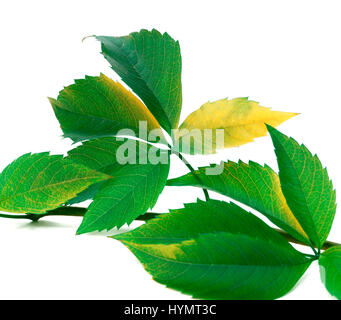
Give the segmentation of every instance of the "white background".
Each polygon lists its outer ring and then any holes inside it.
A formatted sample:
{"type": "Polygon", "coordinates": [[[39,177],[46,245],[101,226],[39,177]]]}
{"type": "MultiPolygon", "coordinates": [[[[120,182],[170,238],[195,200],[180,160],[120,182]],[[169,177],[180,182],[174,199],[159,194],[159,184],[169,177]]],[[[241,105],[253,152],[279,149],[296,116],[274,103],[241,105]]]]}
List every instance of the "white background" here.
{"type": "MultiPolygon", "coordinates": [[[[99,52],[99,42],[89,39],[82,44],[81,39],[88,35],[125,35],[133,31],[155,28],[162,32],[166,31],[180,41],[183,60],[183,110],[181,120],[208,100],[246,96],[276,110],[298,112],[302,114],[280,126],[280,130],[305,143],[312,152],[316,152],[327,167],[336,188],[341,189],[340,150],[340,94],[341,57],[340,34],[341,28],[340,1],[273,1],[197,1],[113,1],[64,1],[1,1],[0,10],[1,47],[0,52],[0,170],[23,153],[49,151],[62,154],[72,147],[70,141],[61,139],[61,131],[46,97],[56,97],[60,89],[85,75],[97,75],[101,72],[118,79],[99,52]]],[[[119,243],[107,238],[106,233],[74,236],[80,219],[53,217],[36,224],[13,220],[0,219],[0,298],[152,299],[188,299],[188,297],[155,283],[130,252],[119,243]]],[[[191,160],[194,165],[218,162],[223,159],[265,162],[277,170],[273,149],[269,136],[244,146],[226,150],[214,156],[191,160]]],[[[298,288],[284,298],[288,299],[331,299],[319,279],[318,267],[316,263],[307,273],[298,288]]],[[[165,212],[169,208],[177,208],[202,196],[199,188],[166,188],[155,208],[155,212],[165,212]]],[[[329,240],[341,242],[341,214],[337,214],[329,240]]],[[[171,170],[171,177],[187,172],[184,165],[174,159],[171,170]]],[[[215,198],[224,198],[212,193],[215,198]]]]}

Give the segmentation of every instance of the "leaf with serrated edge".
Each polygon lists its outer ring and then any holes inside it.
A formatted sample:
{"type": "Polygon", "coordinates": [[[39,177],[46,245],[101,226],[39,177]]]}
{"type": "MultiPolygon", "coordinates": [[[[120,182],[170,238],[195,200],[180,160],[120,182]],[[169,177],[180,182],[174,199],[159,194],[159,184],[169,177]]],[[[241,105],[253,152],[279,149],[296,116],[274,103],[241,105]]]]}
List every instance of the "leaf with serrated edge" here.
{"type": "Polygon", "coordinates": [[[265,122],[274,126],[278,126],[283,122],[297,115],[296,113],[274,111],[269,108],[260,106],[258,102],[253,101],[246,98],[236,98],[231,100],[223,99],[213,102],[207,102],[198,109],[190,114],[175,132],[175,142],[179,150],[185,153],[194,154],[208,154],[215,153],[218,148],[227,148],[236,147],[254,141],[254,138],[265,136],[267,133],[265,122]],[[215,130],[223,130],[223,144],[219,139],[221,133],[215,130]],[[210,130],[210,134],[206,134],[207,130],[210,130]]]}
{"type": "MultiPolygon", "coordinates": [[[[132,140],[125,138],[119,138],[119,140],[115,137],[105,137],[83,142],[81,145],[69,151],[67,158],[74,162],[84,165],[94,170],[109,174],[115,174],[115,171],[125,165],[124,162],[131,163],[139,163],[140,146],[145,145],[142,141],[140,145],[136,140],[132,140]],[[134,152],[125,155],[118,152],[121,147],[127,143],[131,144],[134,148],[134,152]]],[[[68,204],[72,204],[91,199],[96,195],[105,182],[105,181],[91,186],[78,195],[77,197],[68,201],[68,204]]],[[[143,152],[141,156],[144,156],[143,152]]],[[[143,150],[143,146],[141,150],[143,150]]]]}
{"type": "Polygon", "coordinates": [[[330,248],[322,253],[319,260],[321,279],[330,294],[334,296],[341,301],[341,246],[340,246],[330,248]]]}
{"type": "MultiPolygon", "coordinates": [[[[104,137],[83,142],[81,145],[69,151],[67,158],[75,162],[86,166],[94,170],[100,171],[105,173],[110,172],[121,167],[123,161],[131,162],[139,162],[139,157],[140,143],[136,140],[126,138],[108,137],[104,137]],[[117,153],[122,146],[127,143],[135,148],[133,152],[123,155],[117,153]]],[[[144,151],[144,146],[148,146],[143,142],[141,142],[141,150],[144,151]]]]}
{"type": "Polygon", "coordinates": [[[0,177],[0,211],[20,213],[32,213],[39,214],[58,207],[91,185],[104,180],[109,179],[109,176],[72,162],[61,155],[49,155],[49,153],[40,153],[36,154],[26,154],[20,157],[5,168],[0,177]]]}
{"type": "Polygon", "coordinates": [[[269,132],[272,138],[279,167],[279,177],[283,193],[291,210],[312,242],[320,249],[327,238],[330,231],[336,210],[336,194],[327,172],[316,155],[313,156],[307,148],[303,145],[299,145],[293,138],[289,138],[272,127],[268,126],[269,132]]]}
{"type": "Polygon", "coordinates": [[[101,182],[91,185],[83,191],[81,192],[75,197],[67,201],[65,204],[70,206],[76,204],[89,200],[93,199],[105,182],[106,181],[101,181],[101,182]]]}
{"type": "Polygon", "coordinates": [[[276,299],[290,291],[308,267],[312,260],[295,250],[285,239],[259,219],[236,205],[214,200],[186,205],[184,209],[173,210],[168,214],[163,215],[128,233],[121,234],[113,237],[125,244],[140,261],[148,272],[152,275],[153,279],[169,287],[191,295],[195,298],[208,299],[276,299]]]}
{"type": "Polygon", "coordinates": [[[205,171],[211,167],[202,167],[193,173],[188,174],[168,181],[167,186],[188,186],[203,187],[222,194],[240,202],[258,211],[263,214],[272,222],[289,233],[297,239],[309,244],[308,238],[296,218],[291,211],[282,192],[278,175],[269,167],[265,165],[264,167],[254,162],[245,163],[241,161],[237,163],[230,161],[221,164],[224,168],[222,173],[218,175],[207,175],[205,171]]]}
{"type": "Polygon", "coordinates": [[[182,103],[181,67],[181,56],[179,43],[171,38],[167,33],[162,34],[154,29],[151,31],[143,30],[121,37],[95,36],[101,42],[102,54],[110,64],[112,68],[122,79],[143,101],[164,129],[170,134],[172,129],[178,126],[182,103]]]}
{"type": "Polygon", "coordinates": [[[137,136],[145,140],[156,140],[154,135],[149,135],[150,130],[160,137],[162,143],[166,143],[165,139],[158,123],[154,117],[142,102],[133,94],[118,83],[101,74],[99,77],[93,77],[87,76],[83,79],[75,80],[75,83],[63,89],[59,94],[57,100],[50,98],[50,101],[56,116],[59,121],[65,137],[71,138],[75,142],[106,136],[111,136],[115,135],[121,130],[128,129],[131,131],[125,130],[125,134],[137,136]],[[146,129],[145,136],[140,136],[139,127],[139,121],[146,121],[146,129]]]}
{"type": "MultiPolygon", "coordinates": [[[[147,155],[149,155],[153,152],[165,153],[164,156],[166,163],[152,163],[148,160],[146,164],[136,163],[138,164],[127,164],[119,166],[110,166],[105,171],[114,177],[113,179],[104,184],[96,194],[77,232],[79,234],[95,231],[109,230],[115,227],[119,228],[126,223],[130,224],[134,219],[143,214],[150,208],[154,206],[166,183],[169,170],[169,156],[168,151],[162,151],[151,145],[147,145],[139,141],[139,146],[145,145],[146,148],[140,148],[138,156],[147,159],[147,155]],[[146,155],[140,153],[145,151],[146,155]]],[[[104,166],[105,161],[111,161],[101,153],[97,158],[104,166]]]]}

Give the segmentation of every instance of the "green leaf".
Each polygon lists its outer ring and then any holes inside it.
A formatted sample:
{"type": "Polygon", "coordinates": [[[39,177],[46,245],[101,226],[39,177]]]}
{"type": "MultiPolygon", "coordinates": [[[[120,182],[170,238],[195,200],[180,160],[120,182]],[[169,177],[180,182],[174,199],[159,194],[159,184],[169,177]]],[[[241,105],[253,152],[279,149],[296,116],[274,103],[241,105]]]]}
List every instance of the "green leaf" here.
{"type": "Polygon", "coordinates": [[[168,214],[163,215],[130,232],[118,235],[112,238],[119,240],[129,248],[153,277],[157,281],[169,287],[191,295],[195,298],[208,299],[276,299],[291,290],[310,264],[311,260],[294,249],[285,239],[259,219],[236,205],[214,200],[186,205],[184,209],[173,210],[168,214]]]}
{"type": "MultiPolygon", "coordinates": [[[[139,149],[142,148],[142,155],[144,155],[143,151],[146,147],[145,143],[139,143],[135,140],[124,138],[105,137],[83,142],[80,146],[69,151],[67,158],[76,163],[81,164],[95,170],[111,175],[115,175],[115,172],[127,163],[133,164],[139,162],[139,149]]],[[[81,193],[75,198],[68,201],[68,204],[72,204],[91,199],[96,195],[105,182],[106,181],[92,185],[81,193]]]]}
{"type": "Polygon", "coordinates": [[[182,152],[190,154],[209,154],[214,153],[219,149],[235,147],[254,141],[255,138],[264,136],[268,133],[264,122],[276,126],[298,114],[294,113],[275,111],[259,105],[259,103],[245,98],[235,98],[233,99],[223,99],[213,102],[207,102],[198,109],[190,114],[175,132],[175,143],[178,149],[182,152]]]}
{"type": "Polygon", "coordinates": [[[142,142],[140,143],[136,140],[126,138],[110,137],[104,137],[83,142],[80,146],[68,151],[68,159],[88,167],[94,170],[110,174],[126,163],[139,163],[139,151],[141,148],[143,156],[147,155],[147,144],[142,142]]]}
{"type": "Polygon", "coordinates": [[[74,163],[60,155],[49,155],[49,153],[39,153],[37,154],[25,154],[7,166],[0,176],[0,211],[14,212],[19,213],[44,213],[49,210],[55,209],[91,185],[100,181],[107,180],[109,176],[80,165],[74,163]]]}
{"type": "Polygon", "coordinates": [[[111,138],[104,138],[87,142],[80,147],[69,153],[69,157],[73,160],[111,175],[114,178],[104,183],[96,194],[77,232],[79,234],[95,231],[109,230],[115,227],[119,228],[126,223],[129,224],[136,218],[154,206],[166,183],[169,170],[169,155],[168,151],[158,149],[154,146],[133,140],[126,140],[120,143],[111,138]],[[134,149],[130,149],[127,155],[122,154],[125,143],[130,148],[135,145],[134,149]],[[130,161],[122,165],[123,160],[130,161]]]}
{"type": "Polygon", "coordinates": [[[98,77],[94,77],[86,76],[85,79],[75,80],[75,83],[63,89],[59,94],[57,100],[51,98],[49,99],[54,110],[56,116],[59,121],[65,137],[71,138],[75,142],[106,136],[112,136],[117,134],[121,130],[125,130],[125,135],[137,136],[143,139],[157,142],[154,136],[160,137],[162,143],[167,143],[155,118],[141,101],[129,91],[120,84],[102,74],[98,77]],[[145,121],[145,136],[141,136],[139,130],[139,121],[145,121]],[[152,129],[154,134],[148,137],[152,129]]]}
{"type": "Polygon", "coordinates": [[[309,243],[308,238],[294,215],[289,208],[280,186],[280,182],[277,174],[269,167],[265,165],[264,167],[254,162],[244,163],[240,160],[238,164],[230,161],[229,162],[220,164],[224,166],[222,174],[207,174],[208,170],[214,171],[214,165],[199,168],[195,173],[190,173],[184,176],[169,180],[167,186],[190,186],[203,187],[222,194],[249,206],[263,214],[272,222],[289,233],[294,237],[306,243],[309,243]]]}
{"type": "Polygon", "coordinates": [[[101,42],[102,54],[110,64],[112,68],[133,91],[141,98],[152,113],[166,131],[171,134],[171,128],[176,128],[178,125],[182,103],[181,67],[181,58],[180,47],[178,41],[174,41],[167,33],[162,34],[154,29],[151,31],[143,30],[121,37],[95,36],[101,42]]]}
{"type": "Polygon", "coordinates": [[[320,271],[322,281],[325,285],[329,293],[334,296],[341,301],[341,246],[340,246],[330,248],[322,253],[319,259],[320,271]]]}
{"type": "Polygon", "coordinates": [[[275,148],[279,169],[279,176],[284,196],[285,195],[288,205],[306,233],[317,247],[321,248],[327,237],[330,231],[336,210],[336,194],[327,172],[316,155],[313,156],[310,152],[304,145],[300,145],[292,138],[286,136],[270,126],[268,128],[275,148]]]}
{"type": "Polygon", "coordinates": [[[105,182],[106,181],[101,181],[101,182],[91,185],[83,191],[81,192],[75,197],[67,201],[65,204],[70,206],[76,204],[89,200],[93,199],[93,198],[98,192],[105,182]]]}

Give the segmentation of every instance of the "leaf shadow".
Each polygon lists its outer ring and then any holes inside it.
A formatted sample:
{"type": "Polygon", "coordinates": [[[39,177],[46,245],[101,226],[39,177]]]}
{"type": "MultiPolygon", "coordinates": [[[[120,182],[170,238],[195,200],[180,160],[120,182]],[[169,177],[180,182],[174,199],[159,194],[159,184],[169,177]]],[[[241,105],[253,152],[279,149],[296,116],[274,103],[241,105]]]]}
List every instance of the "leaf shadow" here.
{"type": "Polygon", "coordinates": [[[37,222],[32,221],[30,222],[24,223],[19,225],[17,228],[20,229],[30,229],[49,228],[75,228],[73,227],[75,226],[71,225],[60,223],[49,221],[35,221],[37,222]]]}

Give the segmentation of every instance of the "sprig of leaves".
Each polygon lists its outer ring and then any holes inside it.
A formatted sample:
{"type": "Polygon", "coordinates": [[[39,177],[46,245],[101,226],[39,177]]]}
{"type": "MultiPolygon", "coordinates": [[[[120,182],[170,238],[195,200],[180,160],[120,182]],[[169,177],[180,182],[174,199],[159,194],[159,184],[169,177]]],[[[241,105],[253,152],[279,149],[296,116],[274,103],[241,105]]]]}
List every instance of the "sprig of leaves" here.
{"type": "Polygon", "coordinates": [[[272,127],[268,126],[269,131],[273,141],[280,171],[279,176],[267,166],[263,167],[251,161],[248,165],[241,162],[237,164],[232,162],[225,163],[223,173],[219,175],[205,175],[205,171],[208,167],[201,168],[197,171],[175,179],[169,180],[167,184],[171,186],[197,186],[204,187],[223,194],[243,203],[262,213],[274,223],[299,240],[304,241],[308,240],[320,249],[328,236],[336,210],[336,194],[328,175],[317,156],[313,156],[304,145],[299,145],[293,138],[289,138],[272,127]],[[202,183],[198,184],[198,175],[202,183]]]}
{"type": "Polygon", "coordinates": [[[50,155],[46,153],[24,155],[13,162],[0,174],[0,210],[16,214],[0,214],[1,217],[37,220],[50,215],[72,215],[84,217],[76,234],[120,228],[136,219],[148,221],[139,228],[113,237],[129,248],[156,281],[197,298],[212,299],[277,299],[293,288],[312,262],[318,258],[321,269],[321,277],[328,291],[341,299],[341,247],[326,241],[336,212],[336,195],[326,170],[316,155],[312,155],[306,147],[273,128],[297,114],[274,111],[246,98],[224,99],[206,103],[192,114],[178,127],[182,103],[181,70],[182,66],[179,42],[155,30],[142,30],[123,37],[94,36],[100,42],[103,55],[113,69],[133,92],[102,74],[94,77],[87,76],[64,88],[55,99],[49,99],[65,137],[81,144],[69,151],[67,157],[50,155]],[[266,134],[270,132],[279,166],[278,174],[269,167],[252,162],[222,162],[222,173],[211,175],[214,164],[194,170],[182,154],[211,154],[222,148],[228,148],[242,145],[266,134]],[[203,188],[206,201],[187,204],[183,208],[164,214],[144,214],[155,205],[166,184],[170,186],[191,186],[203,188]],[[257,211],[281,229],[270,228],[265,222],[233,203],[210,199],[207,189],[220,193],[257,211]],[[191,171],[187,175],[167,181],[170,165],[171,153],[177,155],[191,171]],[[312,247],[314,255],[298,252],[287,240],[312,247]],[[88,208],[71,206],[86,200],[92,200],[88,208]],[[173,138],[170,144],[162,129],[173,138]]]}

